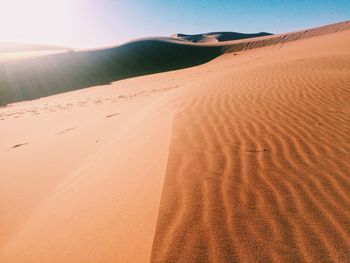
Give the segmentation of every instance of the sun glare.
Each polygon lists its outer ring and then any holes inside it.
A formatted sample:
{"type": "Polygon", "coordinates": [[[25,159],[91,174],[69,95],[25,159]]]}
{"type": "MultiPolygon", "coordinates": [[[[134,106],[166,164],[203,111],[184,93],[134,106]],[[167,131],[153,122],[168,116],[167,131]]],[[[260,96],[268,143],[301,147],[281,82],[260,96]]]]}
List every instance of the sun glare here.
{"type": "Polygon", "coordinates": [[[66,44],[61,41],[63,39],[68,39],[74,32],[73,26],[75,21],[74,10],[74,0],[0,0],[0,42],[7,41],[15,42],[38,43],[55,44],[59,43],[66,44]]]}

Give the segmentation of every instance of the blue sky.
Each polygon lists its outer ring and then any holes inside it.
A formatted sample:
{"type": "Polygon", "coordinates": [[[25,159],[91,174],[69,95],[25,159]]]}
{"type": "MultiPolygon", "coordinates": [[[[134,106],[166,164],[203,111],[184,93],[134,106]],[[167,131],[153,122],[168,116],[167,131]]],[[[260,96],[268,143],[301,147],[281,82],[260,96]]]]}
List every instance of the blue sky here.
{"type": "Polygon", "coordinates": [[[90,47],[103,46],[121,43],[135,38],[147,36],[167,36],[177,32],[186,33],[199,33],[213,31],[233,31],[250,33],[264,31],[275,33],[286,32],[350,19],[350,0],[312,0],[308,1],[256,0],[239,1],[235,0],[191,0],[64,0],[45,0],[45,3],[51,2],[50,6],[43,7],[43,0],[0,0],[0,9],[4,11],[12,3],[22,1],[31,2],[33,7],[27,7],[27,12],[16,18],[17,12],[11,8],[6,12],[11,19],[17,19],[17,23],[5,23],[7,27],[1,31],[1,23],[4,28],[4,21],[0,21],[0,40],[27,41],[25,42],[55,44],[76,47],[90,47]],[[45,17],[40,17],[46,13],[45,17]]]}

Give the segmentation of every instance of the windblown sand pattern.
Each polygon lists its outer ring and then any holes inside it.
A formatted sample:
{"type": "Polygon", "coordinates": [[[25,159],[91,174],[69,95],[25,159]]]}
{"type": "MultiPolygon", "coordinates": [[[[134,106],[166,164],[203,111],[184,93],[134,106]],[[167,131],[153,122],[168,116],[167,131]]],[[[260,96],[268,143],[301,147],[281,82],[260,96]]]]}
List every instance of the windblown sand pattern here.
{"type": "MultiPolygon", "coordinates": [[[[196,85],[195,91],[190,92],[182,110],[175,117],[168,164],[153,249],[152,260],[156,262],[350,262],[350,256],[350,106],[350,54],[344,43],[344,55],[323,55],[296,60],[290,55],[295,47],[284,47],[273,55],[282,57],[281,61],[271,61],[268,56],[259,62],[236,68],[196,85]]],[[[326,51],[319,48],[319,53],[326,51]]]]}

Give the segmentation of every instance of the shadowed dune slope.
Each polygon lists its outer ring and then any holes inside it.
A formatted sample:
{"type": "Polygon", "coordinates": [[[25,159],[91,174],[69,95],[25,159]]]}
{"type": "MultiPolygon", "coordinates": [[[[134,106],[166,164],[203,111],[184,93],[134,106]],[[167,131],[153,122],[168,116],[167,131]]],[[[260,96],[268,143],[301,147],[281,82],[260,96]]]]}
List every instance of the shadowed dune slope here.
{"type": "Polygon", "coordinates": [[[114,81],[127,78],[195,66],[209,61],[224,53],[234,52],[282,43],[348,29],[350,28],[350,22],[344,22],[323,27],[287,34],[260,37],[249,39],[211,43],[198,43],[186,42],[170,38],[159,38],[138,40],[118,47],[98,50],[67,52],[17,61],[0,62],[0,105],[5,105],[13,102],[33,99],[78,89],[99,85],[109,84],[114,81]]]}
{"type": "Polygon", "coordinates": [[[128,43],[122,46],[103,50],[68,52],[35,58],[13,63],[0,63],[0,90],[1,94],[0,101],[0,106],[12,102],[37,98],[92,86],[108,84],[114,81],[126,78],[183,68],[193,66],[207,62],[221,54],[219,47],[199,47],[155,39],[150,39],[128,43]]]}
{"type": "Polygon", "coordinates": [[[153,247],[152,262],[350,262],[350,94],[350,30],[327,35],[278,45],[274,47],[244,51],[236,56],[227,54],[212,62],[220,71],[209,71],[208,78],[188,87],[182,106],[175,116],[166,175],[153,247]]]}

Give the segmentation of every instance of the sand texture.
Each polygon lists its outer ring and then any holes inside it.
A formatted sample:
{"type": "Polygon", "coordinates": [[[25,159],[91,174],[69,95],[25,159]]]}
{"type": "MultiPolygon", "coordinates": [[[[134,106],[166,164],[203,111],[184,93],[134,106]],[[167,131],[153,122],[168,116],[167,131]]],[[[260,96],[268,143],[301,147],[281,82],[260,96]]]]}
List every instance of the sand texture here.
{"type": "MultiPolygon", "coordinates": [[[[14,103],[9,99],[5,101],[9,105],[0,108],[0,172],[0,262],[13,263],[150,262],[350,262],[350,22],[344,22],[320,28],[286,34],[222,42],[192,43],[181,40],[151,41],[150,46],[132,43],[141,51],[162,43],[163,51],[149,72],[144,61],[140,67],[132,65],[126,79],[113,82],[115,77],[111,64],[95,64],[92,69],[89,52],[83,55],[85,63],[79,62],[83,69],[109,71],[88,80],[80,79],[69,87],[86,87],[95,82],[97,86],[44,97],[41,89],[60,80],[56,75],[51,82],[47,76],[55,71],[44,71],[39,99],[14,103]],[[183,63],[173,53],[179,48],[189,56],[183,63]],[[176,59],[162,67],[168,57],[176,59]],[[156,74],[145,74],[178,69],[156,74]]],[[[80,56],[80,51],[39,56],[25,63],[61,62],[70,56],[80,56]]],[[[62,83],[61,90],[45,91],[47,95],[69,90],[62,83]]],[[[97,53],[105,59],[112,53],[97,53]]],[[[61,82],[69,82],[70,75],[61,82]]],[[[33,77],[31,84],[39,80],[33,77]]],[[[62,75],[66,72],[56,68],[62,75]]]]}

